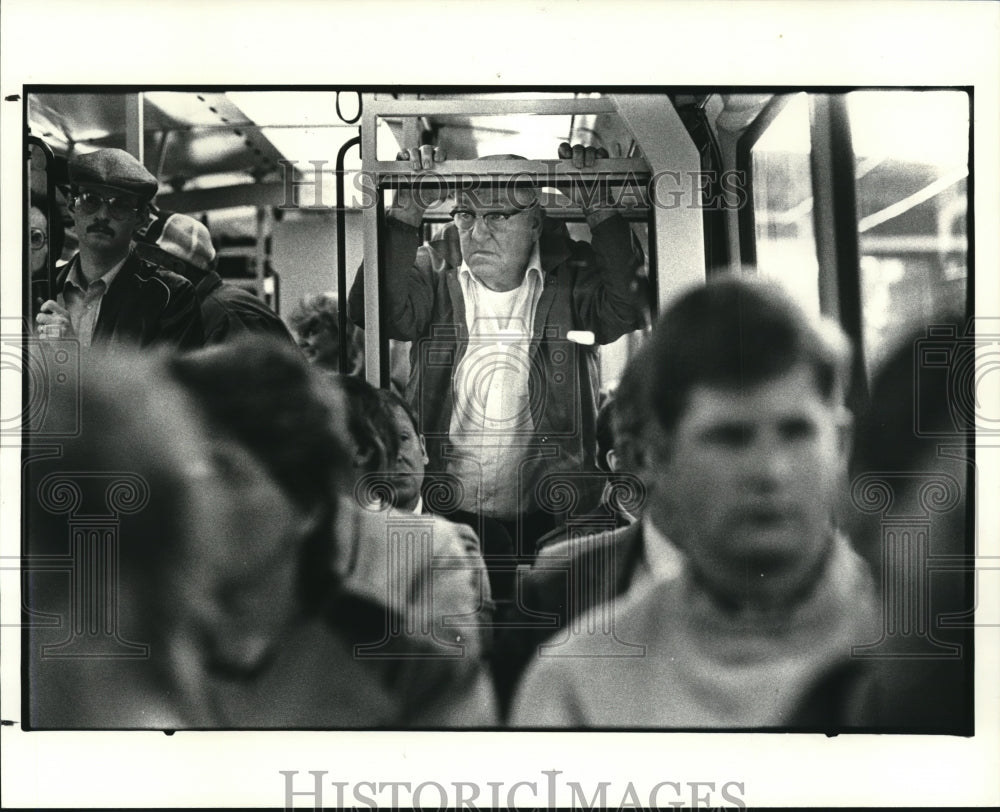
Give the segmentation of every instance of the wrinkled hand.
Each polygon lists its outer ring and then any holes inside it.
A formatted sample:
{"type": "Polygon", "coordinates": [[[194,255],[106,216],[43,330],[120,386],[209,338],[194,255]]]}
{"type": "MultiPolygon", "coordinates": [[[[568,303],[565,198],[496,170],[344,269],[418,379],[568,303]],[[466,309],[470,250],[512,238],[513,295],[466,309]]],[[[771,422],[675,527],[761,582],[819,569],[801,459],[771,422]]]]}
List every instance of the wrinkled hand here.
{"type": "MultiPolygon", "coordinates": [[[[578,206],[586,211],[610,207],[610,191],[606,183],[594,181],[587,181],[574,184],[565,190],[566,195],[578,206]]],[[[578,169],[592,168],[597,158],[609,158],[609,153],[602,147],[584,146],[580,144],[570,145],[567,141],[559,144],[558,157],[564,160],[571,159],[574,167],[578,169]]]]}
{"type": "Polygon", "coordinates": [[[36,317],[36,323],[40,338],[65,338],[75,336],[69,313],[65,308],[53,300],[47,300],[41,306],[40,311],[36,317]],[[52,329],[48,326],[58,327],[58,329],[52,329]]]}
{"type": "MultiPolygon", "coordinates": [[[[422,187],[404,188],[397,190],[393,207],[393,213],[396,218],[418,226],[426,209],[447,197],[448,191],[446,186],[431,183],[422,187]]],[[[445,151],[441,148],[430,145],[423,145],[418,148],[403,150],[397,153],[396,160],[409,162],[413,173],[418,179],[421,174],[433,172],[439,163],[445,161],[446,157],[445,151]]]]}

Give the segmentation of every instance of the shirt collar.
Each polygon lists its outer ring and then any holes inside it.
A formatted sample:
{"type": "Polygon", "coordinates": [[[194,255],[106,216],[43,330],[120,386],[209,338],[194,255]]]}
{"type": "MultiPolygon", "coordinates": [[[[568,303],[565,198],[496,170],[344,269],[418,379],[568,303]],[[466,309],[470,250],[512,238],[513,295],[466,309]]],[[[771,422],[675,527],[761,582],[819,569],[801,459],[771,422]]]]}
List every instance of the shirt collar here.
{"type": "Polygon", "coordinates": [[[81,290],[87,290],[89,286],[99,282],[103,283],[105,291],[109,288],[129,257],[128,254],[120,261],[99,278],[85,286],[83,282],[81,267],[82,260],[79,254],[77,254],[76,260],[70,264],[66,279],[66,284],[71,284],[81,290]]]}
{"type": "Polygon", "coordinates": [[[423,511],[423,501],[422,496],[418,496],[418,500],[412,512],[417,515],[421,515],[423,511]]]}

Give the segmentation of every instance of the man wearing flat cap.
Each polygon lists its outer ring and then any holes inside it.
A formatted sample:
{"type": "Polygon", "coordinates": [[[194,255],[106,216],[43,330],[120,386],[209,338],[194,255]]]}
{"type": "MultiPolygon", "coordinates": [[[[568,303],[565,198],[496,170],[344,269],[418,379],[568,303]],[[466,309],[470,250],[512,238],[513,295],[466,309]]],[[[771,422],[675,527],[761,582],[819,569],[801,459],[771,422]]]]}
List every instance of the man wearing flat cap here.
{"type": "Polygon", "coordinates": [[[36,319],[41,337],[77,338],[82,348],[130,345],[142,347],[162,345],[184,350],[202,346],[202,325],[194,286],[178,275],[140,258],[132,249],[133,232],[148,219],[148,204],[159,188],[156,179],[130,154],[120,149],[102,149],[73,158],[68,166],[71,186],[69,205],[81,249],[58,274],[54,298],[41,303],[36,319]]]}

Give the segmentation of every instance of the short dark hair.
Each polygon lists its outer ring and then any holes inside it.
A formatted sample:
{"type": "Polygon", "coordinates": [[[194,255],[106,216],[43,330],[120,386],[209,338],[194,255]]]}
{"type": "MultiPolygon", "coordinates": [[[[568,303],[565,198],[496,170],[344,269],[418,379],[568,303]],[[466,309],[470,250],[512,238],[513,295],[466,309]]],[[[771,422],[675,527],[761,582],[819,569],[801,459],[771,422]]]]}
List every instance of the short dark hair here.
{"type": "Polygon", "coordinates": [[[317,613],[336,586],[337,578],[329,563],[333,558],[336,541],[332,533],[337,510],[337,495],[343,491],[350,457],[337,431],[337,402],[302,356],[290,345],[272,336],[254,335],[169,359],[168,368],[173,378],[189,393],[203,415],[209,430],[231,438],[251,453],[292,501],[306,512],[317,512],[318,519],[313,530],[302,540],[297,553],[298,597],[306,613],[317,613]]]}
{"type": "Polygon", "coordinates": [[[335,380],[346,397],[347,415],[347,427],[361,460],[362,474],[388,471],[398,454],[399,442],[394,419],[387,402],[380,390],[361,378],[342,374],[330,377],[335,380]]]}
{"type": "Polygon", "coordinates": [[[419,418],[416,411],[409,402],[392,389],[379,389],[378,392],[383,401],[391,413],[392,409],[397,408],[401,409],[405,412],[411,423],[415,432],[421,434],[419,418]]]}
{"type": "Polygon", "coordinates": [[[843,397],[850,360],[850,342],[832,321],[806,313],[780,284],[758,278],[727,274],[713,279],[681,296],[659,318],[650,344],[648,402],[661,427],[672,431],[686,408],[691,390],[698,385],[732,388],[759,384],[779,377],[803,362],[815,370],[817,391],[827,401],[843,397]]]}
{"type": "Polygon", "coordinates": [[[171,374],[193,398],[214,431],[230,436],[254,455],[294,502],[306,508],[329,502],[349,468],[347,451],[336,429],[335,403],[327,395],[308,364],[294,348],[269,336],[250,336],[242,339],[171,358],[168,363],[171,374]]]}

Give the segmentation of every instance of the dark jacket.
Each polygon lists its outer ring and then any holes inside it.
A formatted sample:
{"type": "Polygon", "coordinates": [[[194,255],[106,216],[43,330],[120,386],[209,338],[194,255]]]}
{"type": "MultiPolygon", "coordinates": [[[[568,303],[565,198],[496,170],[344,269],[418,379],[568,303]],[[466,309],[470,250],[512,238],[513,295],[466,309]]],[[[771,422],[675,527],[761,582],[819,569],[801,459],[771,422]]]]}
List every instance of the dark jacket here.
{"type": "MultiPolygon", "coordinates": [[[[616,215],[594,227],[592,244],[571,240],[564,224],[545,219],[539,244],[545,284],[537,305],[530,354],[532,368],[540,373],[529,375],[529,394],[537,444],[556,449],[549,469],[593,470],[596,451],[597,373],[598,347],[643,326],[644,316],[633,289],[637,273],[645,258],[627,223],[616,215]],[[567,340],[568,331],[590,331],[595,335],[593,347],[567,340]]],[[[446,227],[443,239],[421,246],[419,230],[389,217],[383,243],[385,275],[384,297],[385,331],[389,338],[412,342],[407,397],[418,412],[427,443],[430,472],[444,469],[443,446],[448,438],[452,412],[452,378],[468,346],[468,337],[464,300],[457,272],[462,260],[456,228],[446,227]]],[[[351,320],[364,328],[364,271],[356,275],[348,300],[351,320]]]]}
{"type": "MultiPolygon", "coordinates": [[[[93,335],[93,346],[128,344],[140,347],[164,345],[183,350],[195,349],[202,346],[203,337],[200,310],[193,286],[181,276],[146,261],[131,252],[103,298],[93,335]]],[[[78,254],[58,273],[56,294],[61,292],[70,269],[80,259],[78,254]]]]}
{"type": "Polygon", "coordinates": [[[266,334],[291,342],[292,337],[284,323],[271,309],[255,295],[237,285],[225,283],[216,271],[200,272],[200,278],[188,277],[195,285],[195,291],[200,303],[205,345],[217,344],[248,334],[266,334]]]}
{"type": "Polygon", "coordinates": [[[538,646],[564,629],[571,619],[586,612],[602,601],[615,599],[632,587],[644,555],[642,524],[637,522],[614,531],[578,539],[566,556],[552,555],[540,556],[530,570],[518,572],[514,603],[499,613],[495,639],[494,673],[501,707],[506,708],[524,670],[538,650],[538,646]]]}

